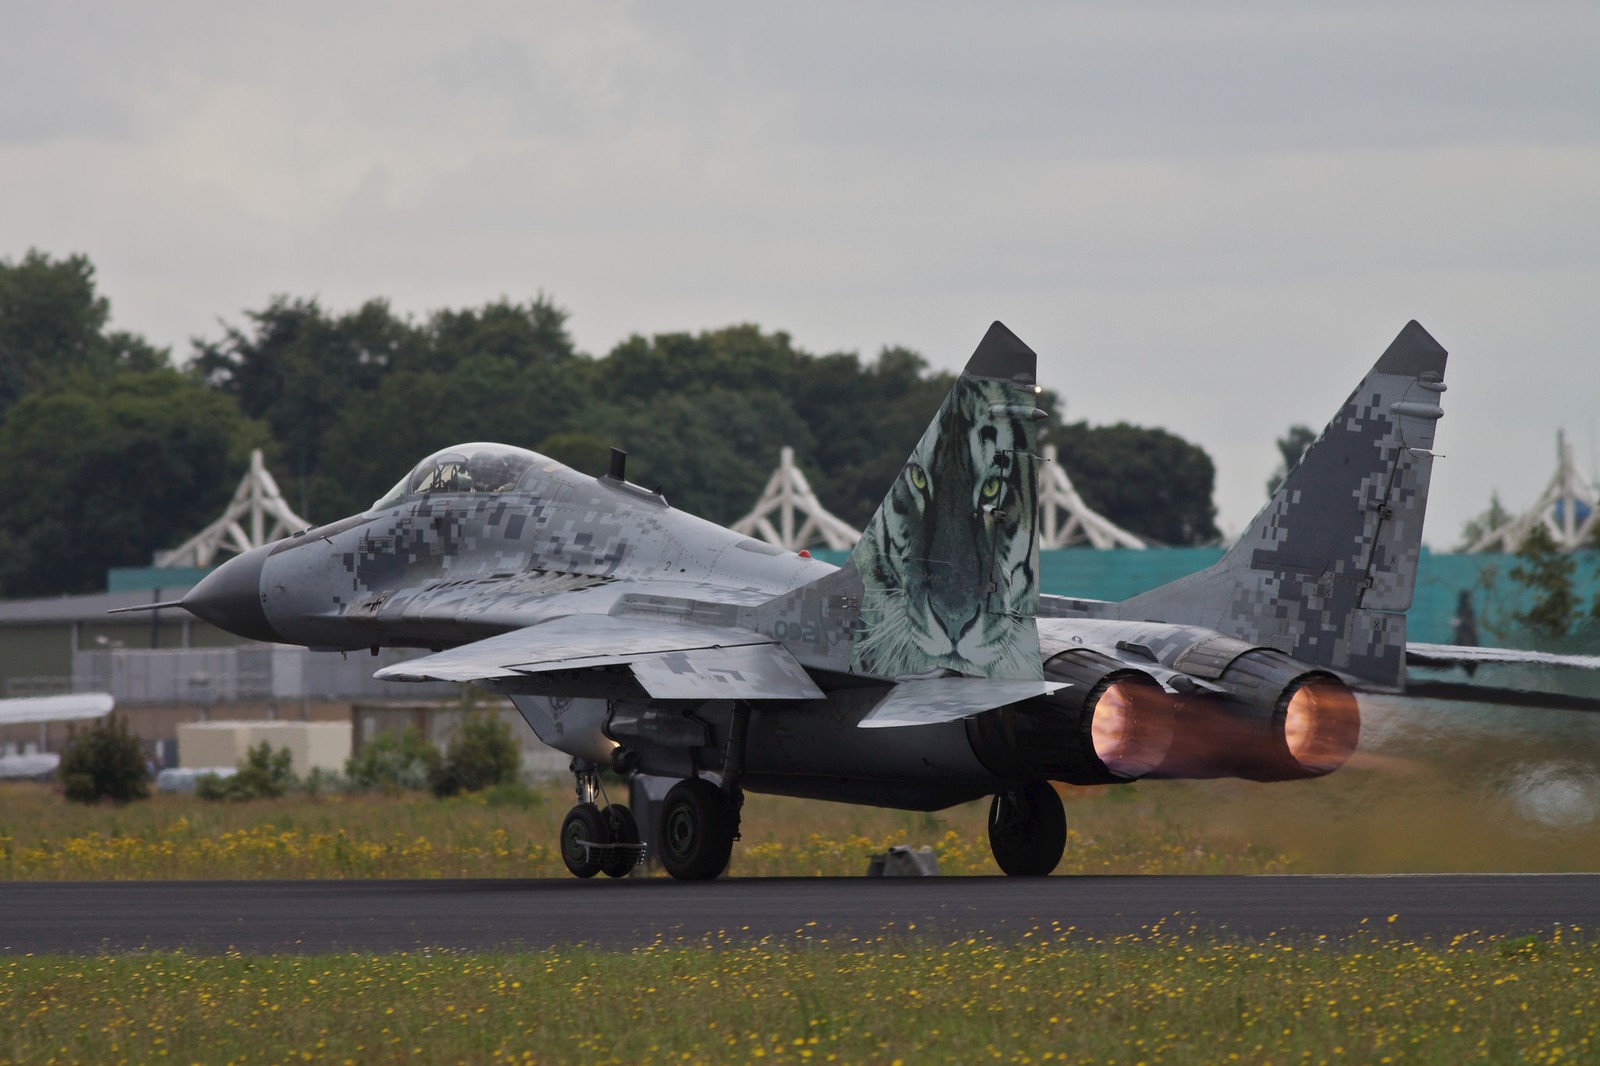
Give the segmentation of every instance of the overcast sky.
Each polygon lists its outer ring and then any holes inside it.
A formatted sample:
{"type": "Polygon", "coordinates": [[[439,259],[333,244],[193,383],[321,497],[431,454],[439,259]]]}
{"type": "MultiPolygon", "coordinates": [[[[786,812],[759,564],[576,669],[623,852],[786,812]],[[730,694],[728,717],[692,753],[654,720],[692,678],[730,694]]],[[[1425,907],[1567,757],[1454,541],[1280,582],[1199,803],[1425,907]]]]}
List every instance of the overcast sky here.
{"type": "Polygon", "coordinates": [[[1452,353],[1426,541],[1445,549],[1496,487],[1513,510],[1529,505],[1555,469],[1555,429],[1564,425],[1590,470],[1600,442],[1600,3],[1585,3],[805,4],[30,3],[0,6],[0,256],[89,254],[115,322],[187,356],[190,342],[281,293],[318,297],[333,311],[382,295],[407,314],[546,293],[567,310],[580,348],[600,356],[627,335],[755,322],[816,353],[909,345],[940,367],[957,368],[997,317],[1040,352],[1042,380],[1066,399],[1068,417],[1162,426],[1206,448],[1217,462],[1220,526],[1237,531],[1261,504],[1278,434],[1295,421],[1321,426],[1407,319],[1416,318],[1452,353]]]}

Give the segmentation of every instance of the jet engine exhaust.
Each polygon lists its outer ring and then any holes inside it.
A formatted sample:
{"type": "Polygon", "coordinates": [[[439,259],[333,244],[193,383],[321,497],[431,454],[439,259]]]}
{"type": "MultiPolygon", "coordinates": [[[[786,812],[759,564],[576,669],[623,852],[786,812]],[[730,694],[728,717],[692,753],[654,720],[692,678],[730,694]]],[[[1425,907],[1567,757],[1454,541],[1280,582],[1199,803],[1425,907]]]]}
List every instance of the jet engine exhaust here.
{"type": "Polygon", "coordinates": [[[1177,738],[1155,775],[1166,778],[1201,778],[1231,776],[1260,781],[1283,781],[1319,776],[1340,768],[1356,750],[1360,733],[1360,714],[1354,693],[1333,674],[1310,669],[1278,652],[1258,648],[1239,657],[1217,680],[1227,695],[1196,695],[1184,701],[1177,738]]]}
{"type": "Polygon", "coordinates": [[[1284,707],[1283,736],[1289,754],[1301,768],[1311,775],[1326,774],[1341,767],[1355,751],[1359,739],[1360,719],[1354,694],[1342,683],[1321,678],[1300,685],[1288,694],[1284,707]]]}
{"type": "Polygon", "coordinates": [[[1124,677],[1103,683],[1098,697],[1092,701],[1090,733],[1094,754],[1110,772],[1120,778],[1133,779],[1143,776],[1158,765],[1169,747],[1175,732],[1175,721],[1170,709],[1171,701],[1159,687],[1145,680],[1124,677]]]}
{"type": "Polygon", "coordinates": [[[1025,780],[1049,779],[1074,784],[1105,784],[1137,779],[1161,766],[1177,730],[1177,704],[1148,674],[1129,668],[1108,657],[1086,649],[1060,653],[1045,664],[1045,677],[1070,682],[1072,687],[968,719],[969,740],[980,761],[997,776],[1025,780]]]}

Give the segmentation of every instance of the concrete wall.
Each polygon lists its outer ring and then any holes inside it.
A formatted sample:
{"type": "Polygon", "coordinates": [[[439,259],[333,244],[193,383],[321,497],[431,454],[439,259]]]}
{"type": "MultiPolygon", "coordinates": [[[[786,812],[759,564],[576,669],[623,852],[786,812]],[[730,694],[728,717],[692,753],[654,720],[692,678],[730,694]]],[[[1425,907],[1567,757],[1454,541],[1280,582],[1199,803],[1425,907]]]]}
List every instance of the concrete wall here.
{"type": "Polygon", "coordinates": [[[253,747],[265,742],[275,749],[286,749],[290,752],[293,772],[302,777],[314,768],[341,772],[352,750],[352,728],[349,722],[215,721],[180,725],[177,730],[179,765],[186,768],[224,767],[237,765],[253,747]]]}

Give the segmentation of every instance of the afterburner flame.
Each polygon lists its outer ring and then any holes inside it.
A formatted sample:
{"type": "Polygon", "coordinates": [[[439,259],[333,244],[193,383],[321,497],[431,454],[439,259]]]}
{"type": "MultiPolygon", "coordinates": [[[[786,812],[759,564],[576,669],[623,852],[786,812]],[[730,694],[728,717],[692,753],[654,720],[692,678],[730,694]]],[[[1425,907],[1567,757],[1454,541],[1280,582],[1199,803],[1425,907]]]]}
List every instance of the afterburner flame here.
{"type": "Polygon", "coordinates": [[[1354,696],[1347,687],[1335,681],[1311,681],[1297,688],[1290,696],[1285,710],[1284,739],[1290,755],[1304,769],[1313,773],[1328,773],[1342,766],[1355,750],[1359,739],[1359,710],[1354,696]]]}
{"type": "Polygon", "coordinates": [[[1091,722],[1091,739],[1096,757],[1113,773],[1126,778],[1141,777],[1155,768],[1170,748],[1176,728],[1173,703],[1158,686],[1132,678],[1124,678],[1107,685],[1094,704],[1091,722]]]}

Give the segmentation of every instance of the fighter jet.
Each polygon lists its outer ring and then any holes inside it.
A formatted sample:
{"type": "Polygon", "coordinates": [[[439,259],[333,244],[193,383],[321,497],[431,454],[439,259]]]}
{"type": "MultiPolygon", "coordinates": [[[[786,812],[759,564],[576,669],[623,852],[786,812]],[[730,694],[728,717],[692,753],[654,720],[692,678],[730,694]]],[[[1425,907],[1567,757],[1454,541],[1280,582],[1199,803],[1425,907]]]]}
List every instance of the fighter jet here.
{"type": "Polygon", "coordinates": [[[542,741],[571,755],[578,799],[561,828],[560,853],[575,876],[626,875],[641,858],[640,831],[628,806],[606,801],[602,768],[677,778],[660,806],[659,861],[676,879],[714,879],[728,866],[747,790],[924,811],[990,797],[989,842],[1005,874],[1047,875],[1061,860],[1067,831],[1053,782],[1112,785],[1150,777],[1236,776],[1263,781],[1316,777],[1339,768],[1359,743],[1358,692],[1399,692],[1405,684],[1405,611],[1412,600],[1447,353],[1414,321],[1401,331],[1234,547],[1212,568],[1120,603],[1040,596],[1038,574],[1039,390],[1035,352],[997,321],[982,339],[843,567],[776,548],[672,508],[662,494],[628,482],[620,451],[604,476],[588,476],[529,450],[490,443],[459,444],[424,459],[366,511],[237,556],[207,576],[179,602],[197,616],[243,637],[334,650],[418,647],[434,653],[377,671],[389,681],[466,681],[508,696],[542,741]]]}

